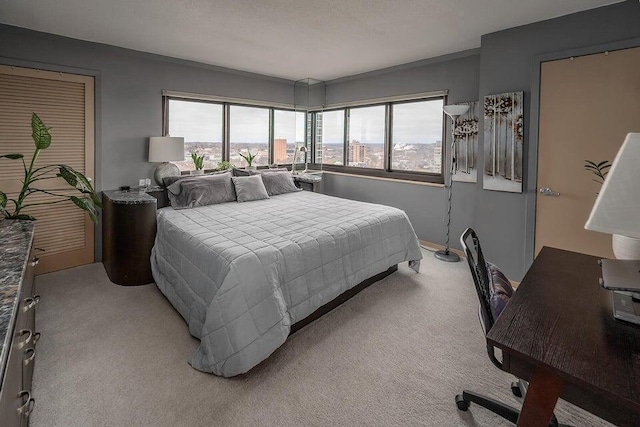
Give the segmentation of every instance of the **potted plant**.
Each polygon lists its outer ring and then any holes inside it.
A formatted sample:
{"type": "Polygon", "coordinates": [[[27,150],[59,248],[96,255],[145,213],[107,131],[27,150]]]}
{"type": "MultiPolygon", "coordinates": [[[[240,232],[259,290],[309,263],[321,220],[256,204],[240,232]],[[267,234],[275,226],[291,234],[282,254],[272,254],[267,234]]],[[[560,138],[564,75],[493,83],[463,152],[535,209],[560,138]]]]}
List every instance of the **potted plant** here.
{"type": "Polygon", "coordinates": [[[204,162],[205,156],[203,155],[198,155],[197,151],[193,153],[191,153],[191,157],[194,164],[195,168],[196,169],[191,172],[192,175],[203,175],[204,173],[204,162]]]}
{"type": "Polygon", "coordinates": [[[247,150],[247,154],[239,153],[239,154],[247,163],[248,164],[247,169],[251,169],[253,170],[257,169],[257,167],[252,165],[253,162],[257,154],[252,154],[250,150],[247,150]]]}
{"type": "Polygon", "coordinates": [[[228,170],[233,168],[233,167],[230,162],[226,161],[222,161],[218,163],[216,169],[218,171],[223,171],[228,170]]]}
{"type": "Polygon", "coordinates": [[[32,131],[32,136],[35,146],[34,152],[28,167],[23,154],[16,153],[0,155],[0,157],[13,160],[21,160],[23,165],[24,173],[21,190],[16,198],[8,198],[4,192],[0,191],[0,214],[6,219],[29,220],[35,220],[34,216],[21,212],[31,206],[55,204],[70,201],[78,207],[88,213],[93,222],[97,222],[97,209],[101,207],[101,202],[87,177],[67,165],[61,164],[54,164],[34,167],[41,150],[47,150],[51,143],[51,137],[49,130],[41,120],[36,113],[32,113],[31,125],[32,131]],[[63,179],[67,184],[79,192],[80,196],[61,194],[59,190],[49,189],[39,189],[34,186],[37,181],[54,180],[63,179]],[[26,199],[33,193],[46,194],[56,199],[44,202],[27,203],[26,199]],[[11,210],[8,205],[10,201],[14,205],[11,210]]]}

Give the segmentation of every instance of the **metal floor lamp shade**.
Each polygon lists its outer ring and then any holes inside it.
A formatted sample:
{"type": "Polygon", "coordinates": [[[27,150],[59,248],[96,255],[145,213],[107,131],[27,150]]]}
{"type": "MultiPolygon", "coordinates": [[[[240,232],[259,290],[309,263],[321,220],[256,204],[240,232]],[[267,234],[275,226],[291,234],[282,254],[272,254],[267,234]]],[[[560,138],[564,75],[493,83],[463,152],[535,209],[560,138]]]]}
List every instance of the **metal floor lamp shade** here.
{"type": "Polygon", "coordinates": [[[457,117],[458,117],[466,113],[469,109],[469,105],[447,105],[443,107],[444,113],[448,115],[452,120],[451,129],[451,140],[449,156],[450,160],[450,167],[448,179],[448,185],[446,185],[446,176],[445,179],[445,185],[447,189],[447,219],[446,240],[445,249],[435,252],[434,255],[437,259],[448,262],[456,262],[460,260],[460,257],[455,253],[450,251],[449,242],[450,244],[450,231],[452,200],[452,190],[453,176],[455,169],[455,162],[456,160],[454,156],[455,150],[455,124],[457,117]]]}

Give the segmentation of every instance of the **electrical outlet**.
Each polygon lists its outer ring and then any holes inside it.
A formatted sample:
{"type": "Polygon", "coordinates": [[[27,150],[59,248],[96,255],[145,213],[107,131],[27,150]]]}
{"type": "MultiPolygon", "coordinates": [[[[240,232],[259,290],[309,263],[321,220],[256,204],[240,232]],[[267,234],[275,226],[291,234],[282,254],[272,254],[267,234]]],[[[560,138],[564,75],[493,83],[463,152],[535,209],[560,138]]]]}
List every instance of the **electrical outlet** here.
{"type": "Polygon", "coordinates": [[[139,185],[140,187],[144,187],[145,185],[145,179],[139,179],[139,185]]]}
{"type": "Polygon", "coordinates": [[[151,181],[148,177],[146,180],[145,178],[145,184],[147,187],[151,186],[151,181]]]}

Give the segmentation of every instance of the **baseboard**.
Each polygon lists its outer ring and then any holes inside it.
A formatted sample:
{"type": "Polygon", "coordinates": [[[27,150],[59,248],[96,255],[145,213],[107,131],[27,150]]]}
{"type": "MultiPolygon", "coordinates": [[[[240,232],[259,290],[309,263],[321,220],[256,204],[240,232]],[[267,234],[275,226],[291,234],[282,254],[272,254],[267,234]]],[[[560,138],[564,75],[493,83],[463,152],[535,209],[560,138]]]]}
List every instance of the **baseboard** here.
{"type": "MultiPolygon", "coordinates": [[[[422,240],[418,240],[421,246],[428,250],[434,251],[441,250],[445,249],[445,246],[422,240]]],[[[466,258],[466,257],[463,251],[452,248],[450,248],[450,251],[455,253],[462,258],[466,258]]],[[[519,286],[520,282],[509,279],[510,283],[515,290],[519,286]]]]}

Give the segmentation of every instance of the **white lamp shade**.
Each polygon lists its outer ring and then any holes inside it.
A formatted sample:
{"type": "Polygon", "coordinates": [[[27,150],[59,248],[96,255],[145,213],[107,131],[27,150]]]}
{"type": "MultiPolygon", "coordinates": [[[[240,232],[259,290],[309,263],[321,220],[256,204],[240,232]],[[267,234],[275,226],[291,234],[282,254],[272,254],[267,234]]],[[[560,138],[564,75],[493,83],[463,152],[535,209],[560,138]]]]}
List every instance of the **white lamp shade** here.
{"type": "Polygon", "coordinates": [[[149,154],[148,161],[153,163],[158,162],[167,162],[184,160],[184,138],[180,137],[150,137],[149,142],[149,154]]]}
{"type": "Polygon", "coordinates": [[[600,192],[597,198],[585,227],[588,230],[596,231],[609,234],[616,234],[631,237],[640,238],[640,133],[629,133],[614,160],[600,192]]]}
{"type": "Polygon", "coordinates": [[[446,114],[451,117],[458,117],[464,114],[469,110],[470,106],[468,105],[444,105],[443,109],[445,113],[446,114]]]}

